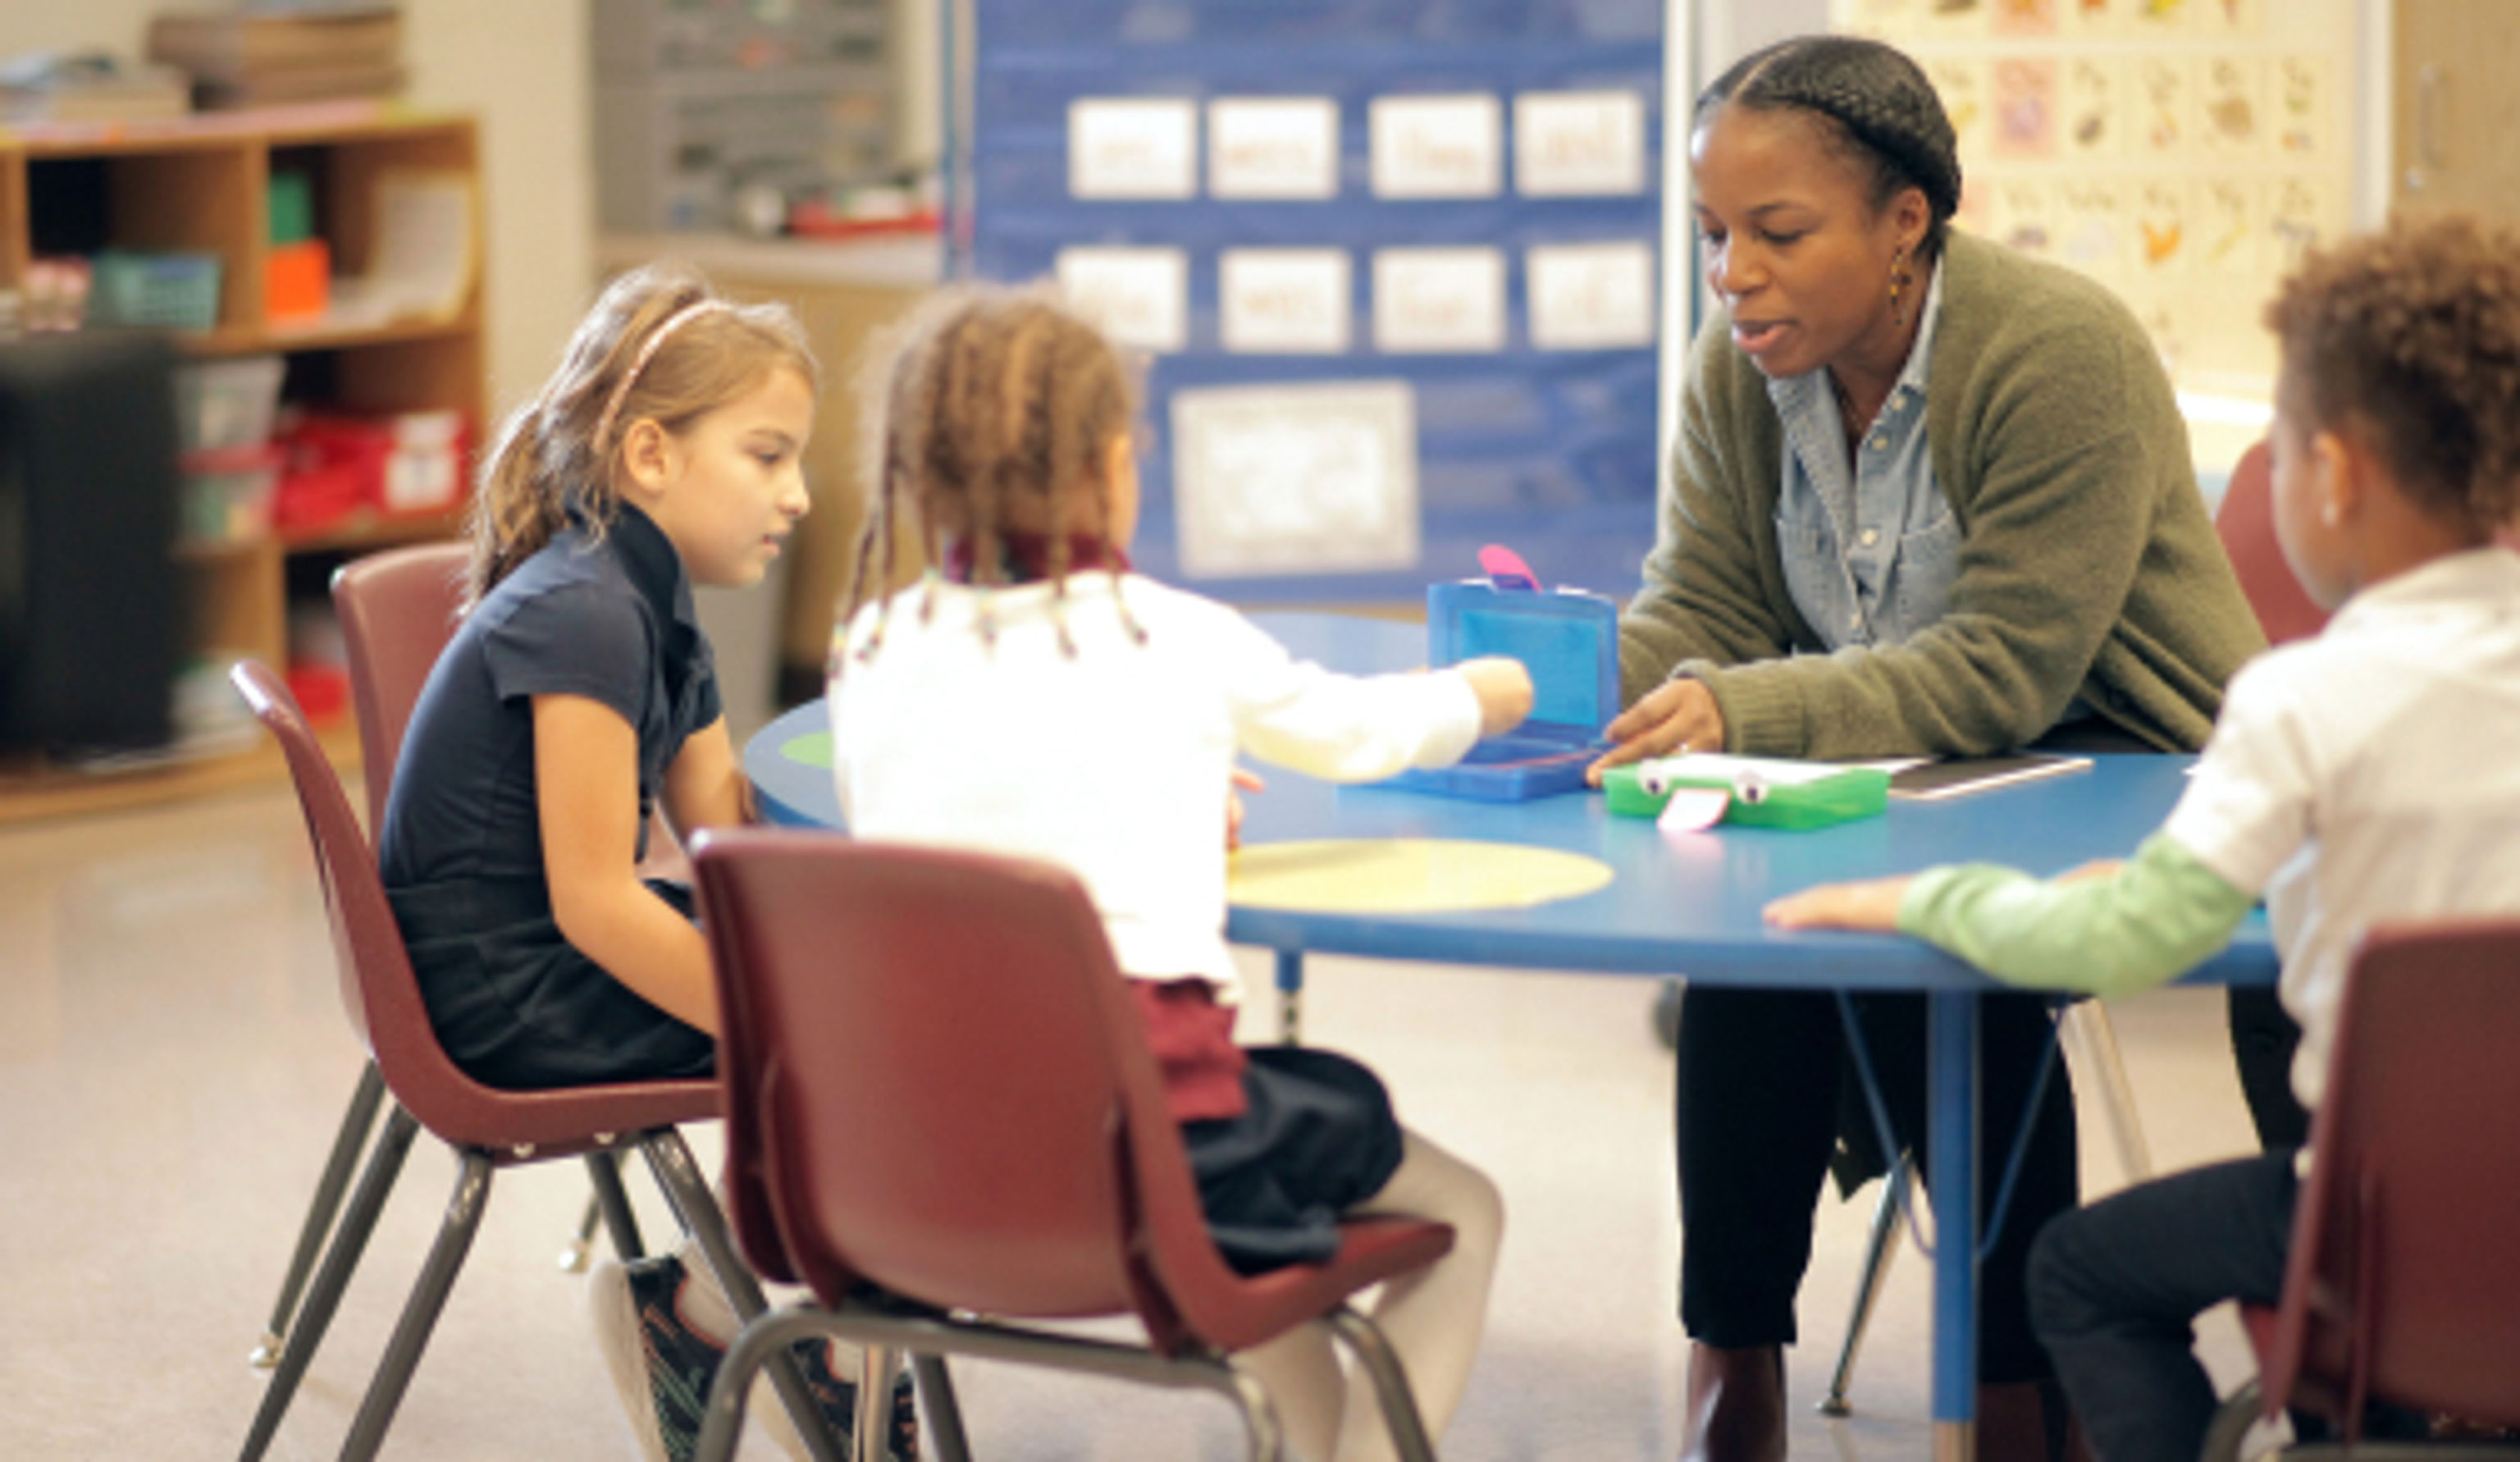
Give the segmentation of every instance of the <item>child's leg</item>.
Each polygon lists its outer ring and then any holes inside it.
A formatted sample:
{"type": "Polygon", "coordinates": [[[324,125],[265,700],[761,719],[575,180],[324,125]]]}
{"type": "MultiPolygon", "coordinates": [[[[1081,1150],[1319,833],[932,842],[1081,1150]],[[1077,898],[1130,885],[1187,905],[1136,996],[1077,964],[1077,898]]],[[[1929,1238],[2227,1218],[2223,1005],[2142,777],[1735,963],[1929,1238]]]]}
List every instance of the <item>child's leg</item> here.
{"type": "MultiPolygon", "coordinates": [[[[1485,1174],[1417,1134],[1403,1130],[1403,1160],[1385,1186],[1351,1212],[1404,1214],[1451,1223],[1457,1232],[1454,1249],[1434,1264],[1384,1284],[1371,1313],[1400,1360],[1430,1437],[1439,1439],[1460,1401],[1481,1339],[1503,1226],[1502,1198],[1485,1174]]],[[[1379,1462],[1395,1455],[1370,1377],[1360,1366],[1343,1372],[1326,1324],[1313,1323],[1236,1355],[1234,1360],[1268,1386],[1293,1457],[1312,1462],[1379,1462]]]]}
{"type": "Polygon", "coordinates": [[[2184,1172],[2135,1186],[2089,1208],[2064,1213],[2047,1225],[2032,1251],[2028,1280],[2032,1319],[2102,1462],[2187,1462],[2196,1457],[2218,1403],[2209,1378],[2193,1354],[2195,1315],[2228,1299],[2271,1303],[2281,1292],[2296,1188],[2292,1152],[2284,1151],[2184,1172]]]}
{"type": "MultiPolygon", "coordinates": [[[[1484,1173],[1412,1131],[1404,1131],[1403,1161],[1388,1183],[1355,1211],[1406,1214],[1450,1223],[1457,1231],[1453,1250],[1431,1265],[1384,1284],[1371,1313],[1400,1358],[1430,1437],[1440,1439],[1461,1400],[1482,1339],[1504,1222],[1502,1196],[1484,1173]]],[[[1335,1455],[1339,1462],[1377,1462],[1395,1455],[1370,1377],[1358,1366],[1352,1375],[1335,1455]]]]}

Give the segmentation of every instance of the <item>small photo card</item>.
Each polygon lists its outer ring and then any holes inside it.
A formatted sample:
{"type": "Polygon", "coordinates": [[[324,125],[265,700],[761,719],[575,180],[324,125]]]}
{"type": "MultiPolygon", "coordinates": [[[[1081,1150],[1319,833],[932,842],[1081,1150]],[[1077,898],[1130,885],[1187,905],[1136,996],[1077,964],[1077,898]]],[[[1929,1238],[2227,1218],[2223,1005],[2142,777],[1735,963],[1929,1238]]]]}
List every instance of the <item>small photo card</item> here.
{"type": "Polygon", "coordinates": [[[1516,190],[1525,196],[1632,195],[1645,191],[1644,103],[1634,90],[1574,92],[1525,92],[1515,96],[1513,120],[1516,190]]]}
{"type": "Polygon", "coordinates": [[[1338,108],[1328,98],[1219,98],[1208,105],[1208,183],[1210,195],[1222,199],[1325,200],[1336,197],[1339,179],[1338,108]]]}
{"type": "Polygon", "coordinates": [[[1495,352],[1506,345],[1506,266],[1503,251],[1489,247],[1392,248],[1374,251],[1372,270],[1374,348],[1387,353],[1435,352],[1495,352]]]}
{"type": "Polygon", "coordinates": [[[1188,331],[1188,259],[1184,251],[1175,248],[1088,246],[1062,249],[1057,257],[1056,274],[1062,294],[1073,308],[1102,329],[1117,345],[1149,351],[1178,352],[1186,346],[1188,331]]]}
{"type": "Polygon", "coordinates": [[[1078,98],[1068,107],[1068,171],[1070,196],[1080,199],[1190,199],[1196,195],[1197,104],[1186,98],[1078,98]]]}
{"type": "Polygon", "coordinates": [[[1491,198],[1502,192],[1502,106],[1495,94],[1470,94],[1380,97],[1370,102],[1369,120],[1372,188],[1376,197],[1401,199],[1491,198]]]}
{"type": "Polygon", "coordinates": [[[1528,251],[1525,262],[1532,346],[1539,349],[1567,350],[1608,349],[1650,345],[1655,338],[1654,251],[1642,242],[1611,242],[1598,244],[1536,246],[1528,251]]]}
{"type": "Polygon", "coordinates": [[[1414,388],[1404,380],[1368,380],[1313,384],[1181,389],[1171,396],[1175,493],[1181,568],[1193,578],[1414,569],[1420,559],[1414,388]]]}
{"type": "Polygon", "coordinates": [[[1234,249],[1220,253],[1220,314],[1222,345],[1229,352],[1339,354],[1349,350],[1352,331],[1352,266],[1347,251],[1335,249],[1234,249]]]}

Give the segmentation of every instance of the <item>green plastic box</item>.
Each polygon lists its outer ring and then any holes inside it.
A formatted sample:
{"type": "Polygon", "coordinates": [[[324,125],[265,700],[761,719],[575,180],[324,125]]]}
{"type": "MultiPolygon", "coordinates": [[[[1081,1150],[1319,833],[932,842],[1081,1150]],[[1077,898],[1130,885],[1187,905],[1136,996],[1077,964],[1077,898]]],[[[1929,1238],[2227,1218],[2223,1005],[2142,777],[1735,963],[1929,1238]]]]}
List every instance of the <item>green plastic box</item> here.
{"type": "Polygon", "coordinates": [[[1701,754],[1658,759],[1612,768],[1602,777],[1607,808],[1615,814],[1643,817],[1658,816],[1674,792],[1683,789],[1718,789],[1733,794],[1722,820],[1732,825],[1808,830],[1879,815],[1886,809],[1890,775],[1881,769],[1784,759],[1701,754]]]}

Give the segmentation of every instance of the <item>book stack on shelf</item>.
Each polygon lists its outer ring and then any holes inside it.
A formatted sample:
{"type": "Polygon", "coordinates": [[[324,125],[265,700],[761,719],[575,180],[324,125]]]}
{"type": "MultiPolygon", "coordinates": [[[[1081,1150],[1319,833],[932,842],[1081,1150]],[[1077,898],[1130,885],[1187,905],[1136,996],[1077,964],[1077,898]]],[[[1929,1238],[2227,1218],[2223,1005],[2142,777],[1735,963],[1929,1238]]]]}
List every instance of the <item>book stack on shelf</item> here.
{"type": "Polygon", "coordinates": [[[331,4],[245,4],[230,10],[164,12],[151,20],[147,45],[149,59],[178,69],[192,76],[196,104],[203,110],[230,110],[349,98],[392,97],[404,89],[400,13],[394,4],[343,2],[331,4]]]}

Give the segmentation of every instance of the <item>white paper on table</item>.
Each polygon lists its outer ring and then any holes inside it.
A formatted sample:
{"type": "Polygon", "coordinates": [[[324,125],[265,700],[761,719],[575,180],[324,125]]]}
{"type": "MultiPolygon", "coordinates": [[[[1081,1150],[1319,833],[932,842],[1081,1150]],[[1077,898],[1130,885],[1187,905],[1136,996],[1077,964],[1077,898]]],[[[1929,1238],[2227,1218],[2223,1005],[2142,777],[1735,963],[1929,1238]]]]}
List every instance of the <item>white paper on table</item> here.
{"type": "Polygon", "coordinates": [[[1513,101],[1515,187],[1524,196],[1631,195],[1645,191],[1644,105],[1642,97],[1633,90],[1518,93],[1513,101]]]}
{"type": "Polygon", "coordinates": [[[1502,107],[1495,94],[1470,94],[1375,98],[1369,106],[1370,170],[1373,194],[1383,198],[1495,198],[1502,190],[1502,107]]]}
{"type": "Polygon", "coordinates": [[[1535,246],[1526,254],[1525,265],[1532,345],[1536,348],[1571,350],[1641,346],[1652,343],[1656,331],[1653,250],[1645,243],[1632,241],[1594,244],[1535,246]]]}
{"type": "Polygon", "coordinates": [[[1188,199],[1196,196],[1196,103],[1185,98],[1081,98],[1070,102],[1068,110],[1068,175],[1070,196],[1080,199],[1188,199]]]}
{"type": "Polygon", "coordinates": [[[1506,258],[1501,251],[1487,247],[1391,248],[1375,251],[1372,269],[1374,345],[1383,352],[1491,352],[1503,349],[1506,343],[1506,258]]]}
{"type": "Polygon", "coordinates": [[[1213,100],[1208,106],[1209,190],[1212,197],[1231,199],[1330,199],[1338,192],[1338,109],[1329,98],[1238,98],[1213,100]]]}
{"type": "Polygon", "coordinates": [[[325,316],[308,324],[330,329],[380,325],[410,316],[446,319],[461,311],[471,295],[476,264],[473,180],[463,172],[429,169],[388,169],[378,174],[373,193],[372,249],[366,273],[333,280],[325,316]]]}
{"type": "Polygon", "coordinates": [[[1404,380],[1177,389],[1171,399],[1178,544],[1183,571],[1199,577],[1411,569],[1419,563],[1419,538],[1414,388],[1404,380]]]}
{"type": "Polygon", "coordinates": [[[1351,262],[1347,251],[1335,249],[1234,249],[1220,253],[1220,325],[1223,347],[1230,352],[1343,353],[1350,347],[1352,307],[1351,262]]]}
{"type": "Polygon", "coordinates": [[[1081,246],[1059,250],[1055,268],[1060,291],[1072,308],[1100,327],[1115,343],[1131,348],[1173,353],[1185,347],[1188,331],[1188,262],[1186,253],[1177,248],[1081,246]]]}

